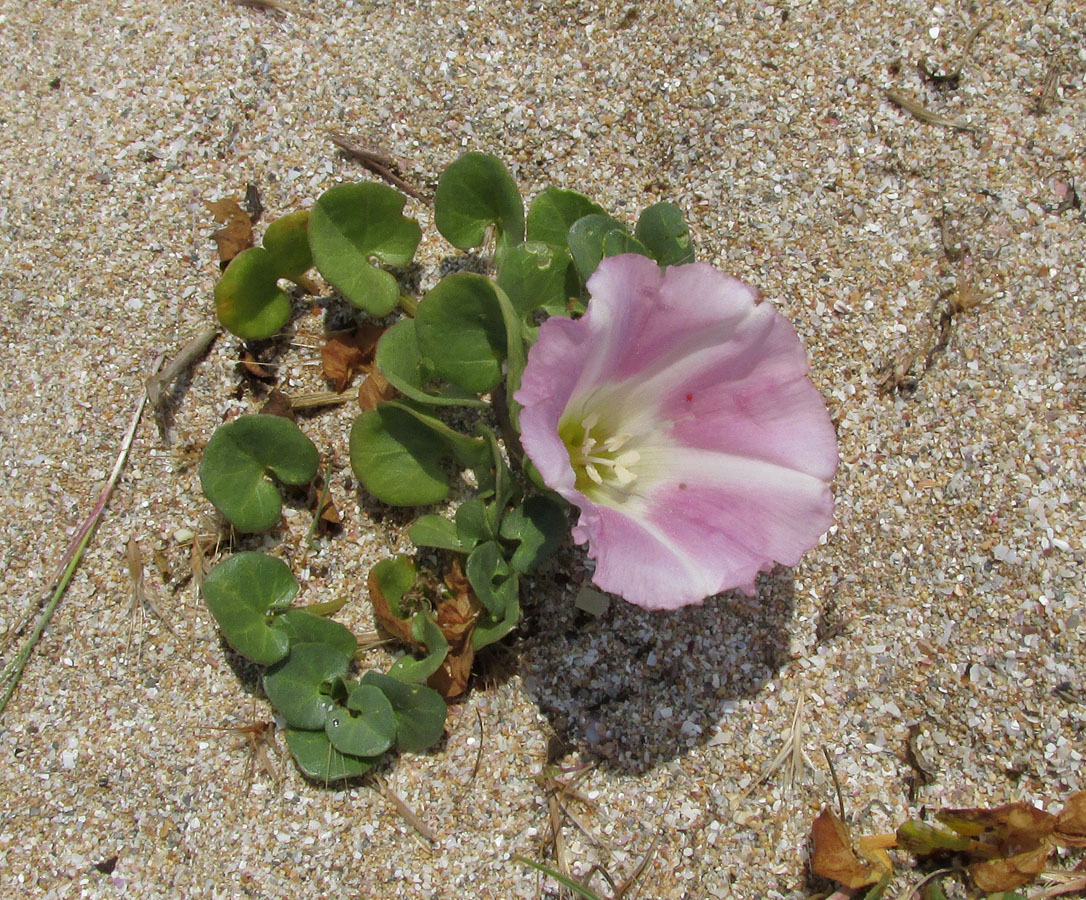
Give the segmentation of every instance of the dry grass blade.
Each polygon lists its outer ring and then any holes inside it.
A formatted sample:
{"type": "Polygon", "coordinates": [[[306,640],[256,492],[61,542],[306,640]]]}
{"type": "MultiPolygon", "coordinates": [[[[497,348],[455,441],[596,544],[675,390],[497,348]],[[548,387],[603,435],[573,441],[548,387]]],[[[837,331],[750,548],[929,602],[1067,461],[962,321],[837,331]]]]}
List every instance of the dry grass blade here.
{"type": "Polygon", "coordinates": [[[147,395],[153,409],[157,412],[161,409],[164,392],[172,382],[205,354],[220,333],[219,329],[213,328],[201,333],[184,345],[177,355],[158,373],[148,378],[145,383],[147,395]]]}
{"type": "Polygon", "coordinates": [[[922,121],[939,126],[970,133],[975,137],[982,137],[983,132],[980,128],[933,112],[916,100],[903,92],[896,90],[890,90],[885,93],[887,98],[892,103],[922,121]]]}
{"type": "Polygon", "coordinates": [[[371,779],[373,786],[395,809],[408,825],[416,831],[419,835],[432,844],[437,843],[439,838],[414,812],[400,796],[380,778],[375,777],[371,779]]]}
{"type": "MultiPolygon", "coordinates": [[[[130,538],[127,543],[125,552],[126,564],[131,582],[129,634],[126,646],[126,656],[130,654],[136,628],[135,622],[137,615],[141,616],[148,607],[172,634],[176,632],[166,619],[147,588],[145,580],[145,568],[142,554],[135,538],[130,538]]],[[[143,640],[141,635],[137,657],[142,651],[143,640]]]]}
{"type": "MultiPolygon", "coordinates": [[[[128,457],[147,399],[142,391],[111,473],[90,515],[84,521],[64,553],[57,574],[54,579],[55,587],[48,601],[39,615],[36,625],[16,655],[0,673],[0,684],[3,688],[3,693],[0,697],[0,715],[2,715],[18,684],[30,655],[40,639],[68,586],[107,505],[128,457]]],[[[153,365],[152,374],[157,373],[165,356],[160,354],[153,365]]]]}

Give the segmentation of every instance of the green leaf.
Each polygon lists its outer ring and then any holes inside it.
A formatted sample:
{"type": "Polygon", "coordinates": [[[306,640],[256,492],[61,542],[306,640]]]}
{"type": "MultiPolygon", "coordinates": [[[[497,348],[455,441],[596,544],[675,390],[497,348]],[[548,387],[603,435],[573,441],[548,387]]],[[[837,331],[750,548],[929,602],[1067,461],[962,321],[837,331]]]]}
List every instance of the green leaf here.
{"type": "Polygon", "coordinates": [[[436,744],[443,736],[447,710],[447,705],[441,695],[425,685],[406,683],[399,679],[373,671],[364,674],[361,680],[362,685],[371,685],[381,690],[391,703],[396,722],[396,745],[400,751],[421,752],[436,744]]]}
{"type": "Polygon", "coordinates": [[[522,505],[514,508],[506,515],[501,525],[501,537],[520,542],[510,561],[513,570],[524,573],[532,571],[544,562],[563,542],[569,530],[565,507],[553,499],[540,495],[534,495],[527,498],[522,505]]]}
{"type": "Polygon", "coordinates": [[[530,207],[527,220],[527,240],[546,243],[561,248],[567,247],[568,233],[573,224],[580,219],[592,215],[607,216],[603,208],[585,196],[574,191],[551,187],[545,190],[534,198],[530,207]]]}
{"type": "Polygon", "coordinates": [[[466,552],[481,542],[492,540],[494,536],[488,521],[486,505],[480,498],[474,497],[462,503],[455,513],[456,533],[462,547],[466,552]]]}
{"type": "Polygon", "coordinates": [[[472,644],[474,649],[478,650],[507,636],[519,623],[521,616],[521,608],[519,602],[519,583],[515,574],[509,578],[507,583],[511,589],[508,596],[503,617],[499,620],[489,618],[477,624],[472,634],[472,644]]]}
{"type": "Polygon", "coordinates": [[[292,421],[278,416],[257,414],[242,416],[216,430],[208,443],[200,469],[200,479],[205,495],[235,527],[244,532],[255,532],[269,529],[279,522],[282,505],[280,494],[268,476],[289,484],[305,484],[315,476],[320,458],[315,446],[292,421]]]}
{"type": "Polygon", "coordinates": [[[538,242],[529,242],[509,250],[502,256],[497,275],[497,284],[508,296],[519,317],[526,318],[536,309],[543,309],[553,314],[565,314],[569,295],[569,276],[572,262],[568,249],[538,242]]]}
{"type": "Polygon", "coordinates": [[[346,675],[352,658],[329,645],[314,643],[301,643],[291,646],[289,655],[268,670],[263,677],[265,692],[269,700],[292,728],[315,729],[324,727],[326,716],[336,705],[327,687],[332,680],[346,675]]]}
{"type": "Polygon", "coordinates": [[[408,529],[408,536],[417,547],[434,547],[458,552],[462,550],[462,546],[458,537],[456,523],[440,515],[425,515],[416,520],[408,529]]]}
{"type": "Polygon", "coordinates": [[[671,203],[661,202],[648,207],[641,213],[635,231],[636,238],[642,243],[661,266],[678,265],[693,262],[695,258],[693,243],[681,210],[671,203]]]}
{"type": "Polygon", "coordinates": [[[247,340],[257,340],[269,338],[281,331],[291,317],[291,300],[278,285],[279,276],[272,257],[265,248],[251,247],[235,256],[215,286],[214,295],[217,315],[223,327],[235,335],[247,340]]]}
{"type": "Polygon", "coordinates": [[[357,641],[353,633],[342,624],[322,617],[304,609],[289,609],[277,615],[272,625],[273,629],[286,635],[291,645],[302,643],[313,643],[326,644],[352,658],[357,650],[357,641]]]}
{"type": "Polygon", "coordinates": [[[450,456],[450,450],[444,440],[399,406],[386,403],[361,414],[356,420],[350,433],[349,450],[352,469],[368,491],[380,500],[394,506],[429,505],[444,499],[448,492],[448,481],[441,462],[450,456]]]}
{"type": "Polygon", "coordinates": [[[423,404],[440,406],[445,405],[478,408],[487,408],[488,404],[477,397],[454,386],[449,386],[436,393],[431,393],[427,388],[434,375],[432,368],[422,356],[419,350],[414,319],[405,318],[399,321],[385,332],[377,346],[376,361],[383,374],[396,389],[409,398],[423,404]]]}
{"type": "Polygon", "coordinates": [[[401,602],[403,598],[413,587],[417,579],[417,571],[412,558],[403,554],[377,562],[370,572],[394,616],[399,619],[406,619],[407,615],[403,609],[401,602]]]}
{"type": "Polygon", "coordinates": [[[513,860],[529,866],[557,881],[585,900],[603,900],[600,896],[586,886],[577,881],[545,866],[519,855],[513,855],[513,860]]]}
{"type": "Polygon", "coordinates": [[[436,374],[468,392],[483,393],[492,390],[501,380],[502,364],[507,352],[507,341],[503,318],[493,282],[484,276],[470,273],[456,273],[446,277],[420,301],[415,320],[416,334],[420,353],[431,363],[436,374]]]}
{"type": "Polygon", "coordinates": [[[391,702],[377,686],[356,683],[350,685],[346,706],[338,705],[328,715],[325,721],[325,731],[332,745],[341,752],[352,756],[369,757],[380,755],[390,748],[396,735],[396,720],[391,702]]]}
{"type": "Polygon", "coordinates": [[[624,230],[620,231],[615,230],[605,234],[603,241],[603,254],[604,258],[630,253],[634,253],[648,258],[652,258],[651,252],[635,237],[624,230]]]}
{"type": "Polygon", "coordinates": [[[580,219],[569,229],[568,240],[571,254],[582,279],[587,280],[595,271],[602,259],[606,256],[615,254],[607,252],[607,241],[611,240],[610,249],[617,249],[617,242],[631,240],[628,230],[624,224],[606,215],[593,214],[580,219]]]}
{"type": "Polygon", "coordinates": [[[313,266],[313,259],[309,244],[308,234],[309,210],[299,210],[276,219],[267,227],[262,243],[270,256],[274,268],[279,277],[296,281],[313,266]]]}
{"type": "Polygon", "coordinates": [[[492,618],[502,620],[509,604],[516,602],[518,590],[517,580],[498,543],[492,540],[478,545],[468,557],[465,568],[465,573],[472,587],[492,618]]]}
{"type": "Polygon", "coordinates": [[[408,654],[397,660],[390,668],[389,675],[407,683],[422,683],[439,668],[446,658],[449,648],[446,638],[428,612],[419,612],[412,619],[411,629],[412,637],[427,648],[427,654],[420,660],[408,654]]]}
{"type": "Polygon", "coordinates": [[[287,655],[290,644],[289,635],[275,627],[275,619],[269,615],[271,611],[288,606],[298,592],[298,585],[289,567],[281,560],[256,552],[241,552],[229,557],[214,567],[205,579],[202,588],[203,598],[228,643],[236,652],[260,665],[272,665],[287,655]]]}
{"type": "Polygon", "coordinates": [[[351,303],[377,316],[385,315],[395,307],[399,298],[399,288],[392,275],[371,265],[370,259],[374,257],[389,265],[402,266],[410,262],[421,238],[421,231],[417,222],[402,215],[405,197],[392,189],[372,182],[340,185],[326,191],[317,201],[310,214],[309,239],[316,267],[351,303]]]}
{"type": "Polygon", "coordinates": [[[346,755],[337,750],[333,747],[324,731],[303,730],[288,728],[286,732],[286,743],[301,770],[306,776],[324,783],[343,780],[359,776],[367,772],[378,762],[380,758],[368,759],[346,755]]]}
{"type": "Polygon", "coordinates": [[[505,166],[496,157],[473,151],[461,157],[449,166],[441,176],[434,199],[434,218],[437,229],[452,245],[465,250],[482,245],[488,226],[496,226],[499,248],[515,246],[523,241],[524,223],[523,203],[516,185],[505,166]]]}

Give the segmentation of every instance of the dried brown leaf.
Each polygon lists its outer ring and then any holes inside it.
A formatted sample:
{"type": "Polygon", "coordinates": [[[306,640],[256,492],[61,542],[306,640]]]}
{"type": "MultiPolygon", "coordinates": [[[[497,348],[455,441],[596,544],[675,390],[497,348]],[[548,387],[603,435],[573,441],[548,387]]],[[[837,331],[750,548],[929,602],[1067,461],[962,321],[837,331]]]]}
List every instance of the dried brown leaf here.
{"type": "Polygon", "coordinates": [[[396,390],[387,379],[377,369],[374,364],[362,368],[368,375],[359,388],[358,401],[360,408],[364,411],[372,410],[381,402],[393,399],[396,394],[396,390]]]}
{"type": "Polygon", "coordinates": [[[216,201],[205,201],[205,204],[217,222],[224,226],[211,234],[218,247],[221,267],[225,268],[228,263],[243,250],[253,246],[253,236],[252,221],[248,213],[232,197],[216,201]]]}
{"type": "Polygon", "coordinates": [[[1053,836],[1057,841],[1073,847],[1086,848],[1086,791],[1080,791],[1069,796],[1057,818],[1053,836]]]}
{"type": "Polygon", "coordinates": [[[1034,849],[1053,832],[1056,824],[1056,817],[1028,803],[1016,802],[989,809],[981,808],[945,809],[936,813],[936,819],[960,834],[971,837],[979,837],[993,844],[1003,856],[1012,856],[1024,851],[1034,849]]]}
{"type": "Polygon", "coordinates": [[[238,362],[243,372],[261,381],[270,382],[275,380],[275,374],[269,366],[246,349],[242,349],[238,362]]]}
{"type": "Polygon", "coordinates": [[[322,364],[324,375],[334,384],[336,391],[343,391],[349,383],[353,375],[373,360],[377,342],[385,330],[382,326],[362,325],[353,331],[333,334],[322,349],[322,364]]]}
{"type": "Polygon", "coordinates": [[[260,414],[279,416],[294,421],[295,417],[292,400],[288,395],[277,389],[273,389],[270,393],[267,399],[260,409],[260,414]]]}
{"type": "Polygon", "coordinates": [[[817,874],[842,884],[851,889],[856,889],[878,882],[881,874],[875,867],[863,864],[852,849],[850,834],[847,827],[836,815],[830,807],[826,805],[813,823],[810,836],[812,844],[811,868],[817,874]]]}
{"type": "Polygon", "coordinates": [[[1031,850],[1008,857],[975,863],[969,866],[969,873],[975,885],[985,892],[1009,891],[1026,884],[1044,871],[1047,859],[1052,849],[1051,845],[1046,843],[1031,850]]]}
{"type": "Polygon", "coordinates": [[[469,640],[460,651],[455,653],[451,650],[439,669],[428,679],[428,685],[447,699],[454,698],[465,692],[470,678],[471,670],[474,660],[474,649],[469,640]]]}

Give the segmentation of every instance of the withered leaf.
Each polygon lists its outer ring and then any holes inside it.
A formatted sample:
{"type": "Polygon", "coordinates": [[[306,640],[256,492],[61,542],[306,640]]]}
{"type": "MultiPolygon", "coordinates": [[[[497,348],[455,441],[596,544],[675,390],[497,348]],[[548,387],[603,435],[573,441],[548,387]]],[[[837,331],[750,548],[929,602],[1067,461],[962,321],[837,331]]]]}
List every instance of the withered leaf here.
{"type": "Polygon", "coordinates": [[[316,531],[319,535],[324,536],[338,532],[342,527],[341,517],[331,497],[330,490],[326,490],[323,481],[323,477],[318,477],[310,486],[309,504],[315,508],[317,515],[316,531]]]}
{"type": "Polygon", "coordinates": [[[1062,810],[1058,815],[1054,832],[1054,838],[1064,844],[1075,847],[1086,848],[1086,791],[1080,791],[1068,797],[1062,810]]]}
{"type": "Polygon", "coordinates": [[[458,696],[466,691],[474,659],[474,649],[469,640],[465,647],[460,651],[454,654],[451,650],[439,669],[433,673],[428,680],[428,685],[447,699],[453,698],[458,696]]]}
{"type": "Polygon", "coordinates": [[[288,395],[276,388],[272,390],[267,399],[260,410],[260,414],[274,415],[289,419],[294,422],[295,418],[293,406],[291,399],[288,395]]]}
{"type": "Polygon", "coordinates": [[[374,409],[381,402],[393,399],[396,394],[396,390],[387,379],[379,372],[374,364],[361,367],[368,375],[359,387],[358,403],[363,412],[374,409]]]}
{"type": "Polygon", "coordinates": [[[216,201],[205,201],[205,204],[217,222],[224,226],[211,234],[218,247],[221,268],[225,268],[228,263],[243,250],[253,246],[253,236],[252,221],[248,213],[232,197],[216,201]]]}
{"type": "Polygon", "coordinates": [[[373,360],[377,342],[385,329],[375,325],[365,324],[350,332],[342,332],[331,335],[322,350],[322,363],[324,375],[333,383],[337,391],[343,391],[355,373],[373,360]]]}
{"type": "Polygon", "coordinates": [[[969,866],[969,873],[975,885],[985,892],[1009,891],[1026,884],[1044,871],[1047,859],[1052,849],[1051,845],[1046,843],[1034,849],[1005,858],[974,863],[969,866]]]}
{"type": "Polygon", "coordinates": [[[414,640],[411,634],[410,620],[398,618],[393,612],[380,587],[380,583],[371,569],[367,577],[367,587],[378,625],[392,636],[415,650],[425,650],[423,646],[414,640]]]}
{"type": "Polygon", "coordinates": [[[243,372],[261,381],[274,381],[276,376],[268,365],[259,359],[247,349],[242,349],[238,362],[243,372]]]}
{"type": "Polygon", "coordinates": [[[879,881],[881,874],[875,867],[863,864],[852,849],[850,835],[847,827],[827,805],[814,821],[810,834],[812,845],[811,868],[817,874],[842,884],[851,889],[857,889],[879,881]]]}
{"type": "Polygon", "coordinates": [[[1011,856],[1026,850],[1031,850],[1052,833],[1056,824],[1056,817],[1028,803],[1016,802],[989,809],[978,808],[946,809],[936,812],[936,819],[961,835],[979,837],[994,845],[1002,856],[1011,856]]]}

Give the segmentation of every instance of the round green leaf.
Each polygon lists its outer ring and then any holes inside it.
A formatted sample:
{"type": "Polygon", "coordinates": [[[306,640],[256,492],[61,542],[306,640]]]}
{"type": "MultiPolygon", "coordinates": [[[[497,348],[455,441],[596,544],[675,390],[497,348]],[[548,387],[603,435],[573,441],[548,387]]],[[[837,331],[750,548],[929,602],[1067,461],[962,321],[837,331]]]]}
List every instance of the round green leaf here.
{"type": "Polygon", "coordinates": [[[641,213],[635,231],[636,238],[646,247],[661,266],[677,265],[693,262],[695,257],[693,243],[681,210],[673,204],[662,202],[648,207],[641,213]]]}
{"type": "Polygon", "coordinates": [[[278,522],[282,505],[278,490],[268,478],[272,475],[286,484],[304,484],[315,476],[319,462],[317,448],[292,421],[278,416],[258,414],[243,416],[217,429],[208,443],[200,469],[200,479],[205,495],[235,527],[244,532],[256,532],[271,528],[278,522]]]}
{"type": "Polygon", "coordinates": [[[286,635],[291,645],[302,643],[316,643],[329,645],[345,655],[353,657],[357,649],[357,641],[353,633],[342,624],[301,609],[289,609],[277,615],[272,624],[273,629],[286,635]]]}
{"type": "Polygon", "coordinates": [[[291,646],[289,655],[265,672],[263,683],[268,699],[292,727],[306,729],[323,728],[328,713],[336,706],[328,690],[329,681],[346,674],[352,658],[329,645],[316,643],[300,643],[291,646]]]}
{"type": "Polygon", "coordinates": [[[608,234],[613,232],[629,233],[624,224],[606,215],[592,214],[579,219],[571,227],[568,234],[570,252],[583,280],[587,280],[594,272],[605,255],[604,242],[608,234]]]}
{"type": "Polygon", "coordinates": [[[405,197],[392,189],[375,183],[341,184],[323,193],[310,213],[309,240],[316,267],[351,303],[375,315],[385,315],[395,307],[399,298],[399,288],[392,275],[373,266],[370,261],[373,256],[389,265],[402,266],[410,262],[421,238],[421,231],[417,222],[402,215],[405,197]]]}
{"type": "Polygon", "coordinates": [[[551,187],[536,196],[530,206],[527,221],[527,236],[529,241],[543,242],[561,248],[567,247],[568,232],[572,225],[580,219],[590,215],[606,215],[603,208],[585,196],[574,191],[551,187]]]}
{"type": "Polygon", "coordinates": [[[466,391],[484,393],[496,387],[502,377],[502,364],[507,352],[506,331],[493,281],[483,276],[470,273],[456,273],[445,278],[420,302],[415,319],[416,334],[420,353],[431,362],[436,373],[466,391]]]}
{"type": "Polygon", "coordinates": [[[309,210],[299,210],[276,219],[268,226],[262,242],[272,261],[273,266],[280,277],[295,281],[313,266],[313,259],[309,244],[308,235],[309,210]]]}
{"type": "Polygon", "coordinates": [[[395,716],[397,748],[402,751],[420,752],[436,744],[442,738],[447,712],[447,704],[437,692],[425,685],[405,683],[399,679],[370,670],[362,676],[361,683],[379,688],[390,702],[395,716]]]}
{"type": "Polygon", "coordinates": [[[444,499],[448,492],[448,482],[441,461],[449,455],[449,448],[442,439],[411,415],[398,407],[382,404],[373,410],[362,413],[356,420],[350,433],[349,450],[352,469],[368,491],[380,500],[393,506],[428,505],[444,499]]]}
{"type": "Polygon", "coordinates": [[[518,315],[523,318],[540,308],[561,313],[565,312],[568,296],[567,289],[568,273],[571,266],[571,258],[568,249],[538,242],[529,242],[506,251],[502,257],[497,275],[497,284],[508,296],[518,315]]]}
{"type": "Polygon", "coordinates": [[[419,352],[414,320],[405,318],[400,320],[385,332],[378,343],[376,361],[383,374],[395,388],[410,399],[429,405],[450,405],[484,408],[488,405],[476,396],[453,386],[446,387],[438,393],[430,393],[427,387],[435,374],[419,352]]]}
{"type": "Polygon", "coordinates": [[[520,542],[510,560],[513,569],[522,573],[534,570],[559,547],[569,532],[569,524],[564,507],[556,501],[541,495],[532,495],[522,505],[510,510],[501,523],[501,537],[520,542]]]}
{"type": "Polygon", "coordinates": [[[286,743],[302,772],[307,776],[323,783],[344,780],[362,775],[371,769],[380,759],[367,759],[343,754],[334,748],[323,730],[317,731],[288,728],[286,732],[286,743]]]}
{"type": "Polygon", "coordinates": [[[278,285],[279,275],[271,255],[265,248],[251,247],[235,256],[215,286],[214,293],[217,315],[223,327],[237,336],[247,340],[267,339],[279,332],[289,321],[291,314],[291,303],[289,297],[278,285]]]}
{"type": "Polygon", "coordinates": [[[396,732],[396,721],[390,701],[380,689],[370,684],[351,684],[346,705],[337,705],[328,715],[325,721],[325,732],[333,746],[342,753],[357,756],[377,756],[392,746],[396,732]]]}
{"type": "Polygon", "coordinates": [[[490,540],[494,537],[487,514],[486,504],[478,497],[473,497],[460,505],[455,514],[456,533],[462,548],[466,552],[481,542],[490,540]]]}
{"type": "Polygon", "coordinates": [[[461,157],[449,166],[441,176],[434,200],[434,215],[436,228],[453,245],[461,249],[469,249],[483,244],[488,226],[497,227],[499,247],[512,247],[522,242],[524,229],[523,203],[516,185],[505,166],[495,156],[473,151],[461,157]]]}
{"type": "Polygon", "coordinates": [[[274,664],[287,655],[290,644],[289,636],[275,627],[276,623],[271,611],[289,605],[299,589],[290,567],[280,560],[257,552],[242,552],[233,555],[214,567],[205,579],[202,588],[203,598],[229,645],[237,652],[261,666],[274,664]]]}

